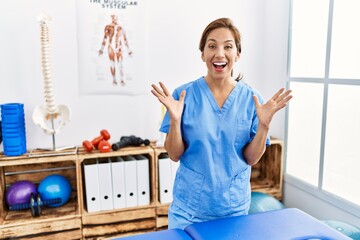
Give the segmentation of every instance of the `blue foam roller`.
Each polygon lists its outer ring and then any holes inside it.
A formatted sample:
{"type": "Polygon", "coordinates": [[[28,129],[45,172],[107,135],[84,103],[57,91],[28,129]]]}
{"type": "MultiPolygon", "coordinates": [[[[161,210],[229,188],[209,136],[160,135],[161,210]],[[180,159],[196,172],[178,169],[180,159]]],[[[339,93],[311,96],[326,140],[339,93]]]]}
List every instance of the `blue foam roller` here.
{"type": "Polygon", "coordinates": [[[24,104],[18,103],[9,103],[0,105],[1,109],[1,116],[2,120],[1,124],[2,136],[2,140],[4,148],[4,155],[9,156],[18,156],[26,153],[26,136],[25,127],[24,108],[24,104]]]}
{"type": "Polygon", "coordinates": [[[2,142],[2,123],[0,120],[0,145],[2,142]]]}

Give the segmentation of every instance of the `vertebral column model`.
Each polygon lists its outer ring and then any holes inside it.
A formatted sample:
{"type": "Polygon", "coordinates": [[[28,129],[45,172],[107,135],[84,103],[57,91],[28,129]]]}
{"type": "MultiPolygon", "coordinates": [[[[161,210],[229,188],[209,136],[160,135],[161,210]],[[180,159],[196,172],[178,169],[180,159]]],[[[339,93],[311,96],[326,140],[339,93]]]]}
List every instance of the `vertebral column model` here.
{"type": "Polygon", "coordinates": [[[42,68],[44,84],[44,96],[46,107],[40,106],[36,106],[33,113],[33,119],[34,123],[40,126],[45,132],[45,133],[53,135],[53,144],[55,149],[55,142],[54,135],[59,132],[62,127],[70,120],[71,116],[70,108],[66,105],[55,105],[55,99],[51,70],[51,45],[50,38],[49,29],[48,25],[51,19],[47,14],[42,14],[37,18],[40,23],[41,31],[41,42],[42,64],[42,68]],[[56,119],[59,122],[55,122],[56,119]],[[50,121],[50,127],[48,124],[50,121]]]}

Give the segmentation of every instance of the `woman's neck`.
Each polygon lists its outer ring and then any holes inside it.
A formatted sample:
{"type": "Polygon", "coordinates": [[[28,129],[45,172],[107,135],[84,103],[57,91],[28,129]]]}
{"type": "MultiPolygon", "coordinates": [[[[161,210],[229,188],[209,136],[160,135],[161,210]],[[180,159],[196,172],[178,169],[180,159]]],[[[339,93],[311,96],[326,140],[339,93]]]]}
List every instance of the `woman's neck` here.
{"type": "Polygon", "coordinates": [[[230,94],[235,87],[237,82],[234,80],[230,78],[231,79],[212,79],[207,76],[206,75],[205,79],[219,107],[222,108],[223,105],[230,94]]]}
{"type": "Polygon", "coordinates": [[[221,79],[222,78],[214,79],[208,75],[204,77],[204,78],[212,92],[224,92],[222,91],[228,92],[230,88],[230,91],[235,87],[236,83],[237,82],[230,77],[229,77],[221,79]]]}

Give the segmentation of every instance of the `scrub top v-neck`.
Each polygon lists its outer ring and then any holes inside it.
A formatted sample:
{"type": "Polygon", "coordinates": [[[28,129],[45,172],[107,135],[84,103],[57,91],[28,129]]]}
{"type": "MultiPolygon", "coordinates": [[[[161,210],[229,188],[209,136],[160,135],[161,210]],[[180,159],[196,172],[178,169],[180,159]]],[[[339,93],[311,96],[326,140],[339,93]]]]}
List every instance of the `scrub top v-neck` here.
{"type": "MultiPolygon", "coordinates": [[[[224,216],[235,216],[247,214],[250,204],[250,178],[251,168],[247,163],[242,153],[243,147],[251,141],[256,133],[258,123],[255,106],[252,97],[255,93],[262,103],[263,99],[254,89],[242,82],[238,82],[225,101],[221,109],[220,108],[204,78],[204,76],[196,80],[183,85],[175,89],[173,97],[178,100],[181,92],[186,89],[181,126],[182,137],[185,144],[185,150],[180,159],[180,164],[175,179],[173,193],[173,204],[190,214],[204,220],[209,220],[224,216]]],[[[166,112],[160,131],[168,133],[170,122],[169,114],[166,112]]],[[[271,143],[268,138],[267,144],[271,143]]]]}
{"type": "Polygon", "coordinates": [[[212,92],[205,79],[206,78],[200,78],[199,80],[199,84],[201,88],[206,96],[208,98],[209,102],[213,108],[214,111],[218,113],[219,118],[221,118],[227,110],[228,110],[235,98],[236,94],[238,94],[239,90],[239,88],[238,87],[234,87],[234,89],[232,90],[221,108],[220,107],[217,102],[212,92]]]}

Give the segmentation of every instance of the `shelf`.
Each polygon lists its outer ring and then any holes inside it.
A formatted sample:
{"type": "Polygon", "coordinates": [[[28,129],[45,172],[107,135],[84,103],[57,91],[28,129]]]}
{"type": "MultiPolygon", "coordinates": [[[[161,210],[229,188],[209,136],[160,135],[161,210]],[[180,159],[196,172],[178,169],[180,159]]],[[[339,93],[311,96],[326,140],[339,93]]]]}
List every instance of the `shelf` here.
{"type": "Polygon", "coordinates": [[[155,206],[142,206],[144,207],[128,208],[120,209],[108,211],[104,211],[96,213],[83,214],[82,218],[83,230],[83,234],[85,238],[92,238],[104,236],[118,235],[130,232],[136,233],[140,231],[154,231],[156,227],[156,210],[155,206]]]}
{"type": "MultiPolygon", "coordinates": [[[[256,165],[252,167],[251,183],[251,187],[252,191],[256,191],[268,194],[280,200],[282,199],[282,194],[283,156],[282,158],[283,150],[283,142],[280,140],[275,138],[271,138],[271,145],[267,147],[265,152],[261,159],[256,165]]],[[[162,230],[167,228],[168,222],[168,212],[169,204],[161,204],[157,198],[157,230],[162,230]]],[[[162,147],[155,147],[154,149],[156,161],[155,162],[155,168],[158,169],[158,156],[167,151],[162,147]]],[[[158,193],[159,190],[158,181],[156,183],[155,188],[158,193]]],[[[158,179],[158,174],[156,178],[158,179]]]]}
{"type": "Polygon", "coordinates": [[[125,156],[144,155],[149,159],[150,203],[149,205],[114,209],[106,211],[90,212],[92,213],[87,212],[86,205],[84,171],[82,166],[79,175],[81,176],[82,202],[82,217],[83,237],[86,239],[95,239],[105,237],[116,237],[142,233],[156,230],[156,210],[157,202],[155,201],[156,197],[156,193],[153,188],[155,185],[155,169],[154,150],[148,146],[143,146],[139,147],[126,147],[116,151],[112,151],[105,153],[101,153],[97,151],[90,153],[85,152],[81,147],[79,150],[78,157],[80,166],[85,162],[94,162],[94,160],[101,161],[102,159],[113,158],[120,156],[125,156]]]}
{"type": "Polygon", "coordinates": [[[73,161],[77,161],[77,156],[76,154],[66,155],[57,156],[37,157],[30,157],[29,158],[28,153],[20,156],[12,157],[5,156],[2,154],[0,154],[0,167],[3,166],[16,166],[26,164],[36,164],[41,163],[56,162],[73,161]]]}
{"type": "Polygon", "coordinates": [[[252,191],[257,191],[265,193],[273,196],[279,200],[282,200],[283,168],[283,142],[280,140],[271,138],[271,145],[267,147],[265,152],[262,157],[256,165],[252,167],[251,181],[251,185],[252,191]]]}
{"type": "Polygon", "coordinates": [[[79,239],[81,236],[81,217],[78,200],[78,186],[76,155],[74,156],[62,156],[38,158],[29,158],[26,156],[20,156],[17,160],[13,158],[3,158],[0,162],[1,194],[0,199],[2,203],[0,208],[1,212],[0,224],[0,238],[29,237],[38,237],[45,236],[50,238],[55,237],[65,239],[79,239]],[[28,180],[32,182],[37,186],[45,177],[53,174],[59,174],[67,178],[70,182],[72,190],[70,198],[68,202],[62,206],[53,208],[49,207],[42,207],[42,211],[41,216],[33,217],[30,209],[10,211],[6,205],[5,200],[5,194],[7,187],[16,182],[22,180],[28,180]]]}
{"type": "Polygon", "coordinates": [[[123,156],[131,155],[144,154],[148,154],[153,155],[154,150],[151,147],[147,146],[140,146],[136,147],[129,147],[121,148],[120,150],[116,151],[112,151],[104,153],[99,152],[101,151],[95,150],[90,153],[86,152],[83,148],[79,148],[78,151],[78,157],[80,161],[87,158],[96,158],[100,157],[102,158],[106,157],[123,156]]]}
{"type": "Polygon", "coordinates": [[[61,211],[52,211],[47,209],[43,209],[43,215],[38,218],[34,218],[31,216],[30,209],[26,214],[23,210],[18,213],[12,212],[8,212],[5,220],[0,230],[0,238],[3,239],[25,236],[28,237],[32,235],[44,235],[49,236],[55,234],[59,236],[67,236],[68,232],[71,232],[72,239],[79,239],[82,234],[81,231],[81,215],[75,215],[73,210],[74,206],[70,202],[69,206],[61,208],[61,211]]]}
{"type": "MultiPolygon", "coordinates": [[[[159,189],[158,158],[160,154],[167,152],[163,147],[147,146],[139,147],[126,147],[119,150],[102,153],[95,149],[92,153],[85,152],[83,148],[78,148],[76,154],[70,154],[59,156],[31,157],[27,154],[15,157],[8,157],[0,154],[0,239],[7,238],[62,239],[101,239],[113,237],[119,237],[166,229],[168,224],[168,212],[169,204],[161,204],[159,200],[159,189]],[[142,206],[114,209],[105,211],[87,213],[83,166],[83,162],[91,162],[103,159],[132,155],[144,155],[149,158],[150,204],[142,206]],[[65,205],[55,208],[43,207],[41,216],[32,218],[30,210],[9,211],[5,202],[5,192],[10,185],[20,180],[29,180],[37,184],[49,174],[60,174],[69,179],[72,187],[72,193],[70,199],[65,205]]],[[[261,160],[253,167],[251,179],[252,191],[258,191],[269,194],[281,200],[282,196],[282,158],[283,144],[281,140],[271,138],[271,145],[266,150],[261,160]]]]}

